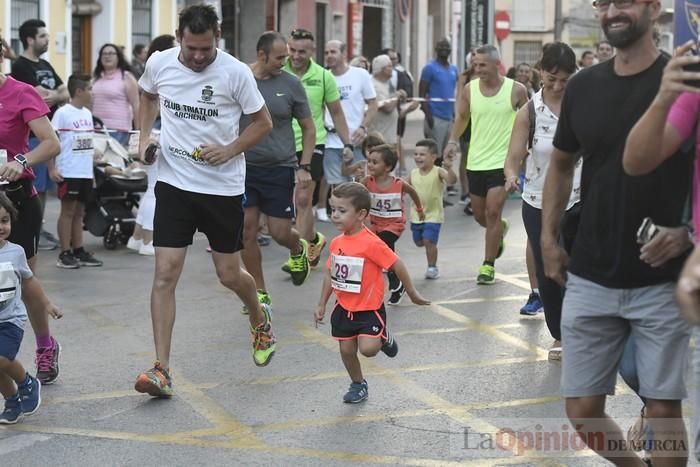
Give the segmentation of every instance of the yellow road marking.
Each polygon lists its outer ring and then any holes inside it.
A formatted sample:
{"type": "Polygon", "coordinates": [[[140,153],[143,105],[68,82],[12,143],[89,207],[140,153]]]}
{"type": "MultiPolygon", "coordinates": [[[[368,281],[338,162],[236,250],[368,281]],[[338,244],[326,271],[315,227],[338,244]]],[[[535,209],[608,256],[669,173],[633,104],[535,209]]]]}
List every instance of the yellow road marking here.
{"type": "Polygon", "coordinates": [[[118,323],[107,316],[101,313],[95,308],[91,306],[78,307],[78,312],[83,315],[89,320],[95,324],[97,328],[114,331],[118,330],[124,331],[128,328],[123,325],[118,323]]]}
{"type": "MultiPolygon", "coordinates": [[[[144,397],[144,395],[132,390],[124,390],[122,391],[114,391],[110,392],[94,393],[71,395],[51,397],[44,398],[42,392],[42,404],[50,405],[68,403],[87,401],[111,399],[126,397],[144,397]]],[[[217,387],[221,383],[205,383],[197,385],[197,388],[207,390],[217,387]]]]}
{"type": "Polygon", "coordinates": [[[531,289],[529,282],[523,280],[511,275],[499,274],[497,272],[496,278],[502,280],[502,281],[526,290],[529,292],[531,289]]]}
{"type": "MultiPolygon", "coordinates": [[[[500,365],[507,365],[521,363],[531,363],[548,359],[544,356],[539,358],[531,357],[521,357],[507,358],[484,361],[477,361],[471,360],[419,365],[408,367],[402,367],[394,369],[390,369],[382,367],[372,368],[363,368],[364,375],[379,376],[383,376],[391,372],[411,373],[432,371],[481,367],[488,367],[500,365]]],[[[268,385],[293,382],[313,381],[317,381],[333,379],[343,379],[347,378],[347,373],[343,371],[318,373],[303,375],[279,376],[257,378],[252,380],[246,381],[242,384],[255,385],[268,385]]],[[[363,358],[363,362],[367,360],[363,358]]]]}
{"type": "MultiPolygon", "coordinates": [[[[220,383],[194,384],[178,375],[178,395],[213,426],[186,432],[150,435],[139,433],[63,428],[39,427],[26,424],[13,428],[19,431],[27,431],[145,442],[180,444],[201,447],[274,451],[278,455],[372,463],[437,466],[448,465],[458,465],[491,466],[495,463],[508,464],[532,461],[543,466],[562,465],[550,459],[543,459],[535,453],[528,457],[508,457],[500,459],[478,459],[459,462],[447,462],[443,460],[362,454],[280,446],[268,446],[255,436],[256,431],[280,430],[353,421],[367,421],[393,417],[413,417],[431,414],[443,414],[463,424],[468,424],[477,430],[493,432],[498,429],[471,415],[470,410],[553,402],[561,399],[553,396],[543,398],[475,404],[462,406],[453,403],[419,386],[414,382],[399,374],[440,369],[449,369],[540,361],[546,359],[546,351],[500,331],[497,327],[483,324],[439,305],[432,305],[431,310],[463,325],[459,327],[405,331],[396,335],[433,334],[473,330],[493,336],[512,345],[532,351],[537,356],[529,358],[517,358],[475,362],[452,362],[395,369],[383,368],[368,360],[363,360],[363,365],[373,374],[382,375],[412,397],[427,404],[432,408],[400,412],[376,414],[360,417],[331,417],[306,421],[289,422],[251,427],[243,424],[228,414],[224,408],[206,395],[203,391],[220,385],[220,383]],[[223,441],[201,438],[207,436],[225,436],[223,441]]],[[[47,403],[63,403],[72,401],[109,399],[139,395],[130,391],[115,391],[109,393],[69,396],[47,399],[47,403]]],[[[338,351],[334,341],[306,326],[300,330],[304,339],[291,342],[306,343],[318,343],[333,351],[338,351]]],[[[511,296],[494,298],[455,300],[439,304],[477,303],[522,300],[528,296],[511,296]]],[[[103,326],[121,326],[96,312],[92,320],[103,326]]],[[[517,276],[508,276],[507,282],[520,287],[517,276]]],[[[325,377],[346,376],[344,371],[319,375],[325,377]]],[[[313,375],[305,378],[319,378],[313,375]]]]}
{"type": "MultiPolygon", "coordinates": [[[[360,416],[339,416],[320,418],[291,420],[282,422],[258,425],[253,427],[256,432],[277,431],[291,430],[306,427],[333,425],[344,423],[362,423],[402,418],[410,418],[431,415],[436,415],[441,414],[441,411],[434,409],[416,409],[407,411],[391,412],[381,412],[370,414],[364,414],[360,416]]],[[[496,402],[487,402],[468,404],[460,407],[466,411],[494,409],[524,406],[542,404],[561,401],[563,399],[559,396],[549,396],[547,397],[515,400],[496,402]]]]}
{"type": "Polygon", "coordinates": [[[500,330],[490,325],[485,324],[477,320],[465,316],[459,313],[437,304],[430,304],[430,309],[437,314],[452,321],[472,326],[474,330],[496,338],[518,348],[527,350],[533,353],[540,359],[546,359],[548,355],[548,351],[532,343],[525,341],[500,330]]]}
{"type": "Polygon", "coordinates": [[[185,401],[196,411],[213,425],[218,428],[235,443],[235,447],[253,447],[265,445],[255,435],[251,427],[244,424],[233,417],[219,404],[206,395],[203,391],[194,384],[180,375],[178,377],[178,389],[180,397],[185,401]]]}
{"type": "MultiPolygon", "coordinates": [[[[491,432],[496,433],[498,429],[487,422],[475,417],[467,411],[464,407],[453,403],[426,389],[416,383],[412,380],[404,377],[395,370],[389,370],[381,376],[394,384],[402,391],[410,397],[429,406],[438,412],[449,417],[461,424],[466,426],[470,426],[477,431],[482,432],[491,432]]],[[[306,326],[297,326],[297,331],[303,335],[311,335],[319,332],[306,326]]],[[[381,368],[377,364],[367,358],[363,363],[364,367],[375,371],[381,368]]],[[[528,452],[532,451],[516,440],[513,452],[528,452]]],[[[329,338],[329,343],[320,344],[331,351],[337,351],[336,345],[331,343],[329,338]]],[[[433,307],[442,308],[437,305],[433,305],[433,307]]]]}
{"type": "Polygon", "coordinates": [[[487,298],[477,298],[459,299],[440,301],[432,302],[435,304],[443,305],[450,304],[462,304],[485,303],[491,303],[509,301],[521,301],[526,299],[530,296],[526,295],[517,295],[513,296],[507,296],[487,298]]]}

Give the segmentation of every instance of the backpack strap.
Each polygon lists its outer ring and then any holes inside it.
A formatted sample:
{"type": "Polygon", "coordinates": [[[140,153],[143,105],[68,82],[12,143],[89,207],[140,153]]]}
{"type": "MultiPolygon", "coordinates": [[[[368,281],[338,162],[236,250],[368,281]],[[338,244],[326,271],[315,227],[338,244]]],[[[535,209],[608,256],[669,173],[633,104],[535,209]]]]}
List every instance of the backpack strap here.
{"type": "Polygon", "coordinates": [[[528,101],[527,108],[528,106],[529,125],[528,150],[532,149],[533,145],[534,138],[536,126],[536,112],[533,98],[528,101]]]}

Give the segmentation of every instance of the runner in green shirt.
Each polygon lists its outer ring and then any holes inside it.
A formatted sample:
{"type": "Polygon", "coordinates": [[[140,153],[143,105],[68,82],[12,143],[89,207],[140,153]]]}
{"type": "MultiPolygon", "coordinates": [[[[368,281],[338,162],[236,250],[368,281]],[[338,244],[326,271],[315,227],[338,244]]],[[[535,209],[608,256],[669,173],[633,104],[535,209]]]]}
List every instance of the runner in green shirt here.
{"type": "MultiPolygon", "coordinates": [[[[340,96],[333,74],[316,63],[311,58],[315,51],[314,35],[310,32],[302,29],[295,29],[291,34],[288,42],[289,58],[284,66],[285,70],[297,76],[305,89],[316,130],[316,144],[310,165],[302,165],[301,168],[309,171],[312,176],[312,182],[303,187],[298,185],[295,190],[296,212],[296,226],[301,236],[309,242],[308,255],[312,269],[319,264],[321,252],[325,245],[326,240],[323,234],[315,231],[312,201],[315,186],[323,176],[323,157],[327,133],[324,123],[325,109],[327,108],[339,137],[345,146],[344,156],[352,157],[353,146],[351,142],[345,117],[340,102],[340,96]]],[[[294,121],[297,156],[301,158],[301,146],[302,135],[300,126],[294,121]]],[[[281,269],[288,271],[287,262],[281,269]]]]}
{"type": "Polygon", "coordinates": [[[477,49],[472,59],[474,63],[475,74],[478,78],[466,84],[456,104],[456,112],[451,138],[444,151],[445,156],[453,155],[459,147],[458,141],[471,119],[471,138],[467,160],[467,173],[474,217],[481,226],[485,228],[485,246],[484,261],[479,270],[477,284],[487,285],[495,283],[495,260],[501,256],[505,246],[504,238],[508,229],[508,222],[501,217],[506,197],[504,167],[514,121],[517,110],[526,104],[528,99],[526,88],[521,84],[500,76],[498,69],[500,54],[494,46],[486,45],[477,49]]]}

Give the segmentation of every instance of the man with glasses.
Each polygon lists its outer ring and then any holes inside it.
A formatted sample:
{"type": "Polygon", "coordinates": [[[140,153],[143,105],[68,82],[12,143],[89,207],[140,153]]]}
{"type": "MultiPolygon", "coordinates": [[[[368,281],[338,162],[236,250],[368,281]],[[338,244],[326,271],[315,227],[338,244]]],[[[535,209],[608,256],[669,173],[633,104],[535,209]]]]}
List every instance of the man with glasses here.
{"type": "MultiPolygon", "coordinates": [[[[305,186],[296,186],[295,197],[297,211],[296,226],[300,234],[308,243],[308,256],[311,267],[316,269],[320,260],[320,254],[326,243],[325,235],[315,230],[312,207],[313,195],[316,184],[320,182],[324,174],[323,159],[327,135],[324,118],[326,108],[331,117],[336,132],[344,146],[343,156],[349,158],[353,157],[354,146],[351,141],[347,124],[340,101],[340,95],[333,74],[319,65],[311,58],[315,52],[314,34],[304,29],[294,29],[288,41],[289,58],[284,67],[286,71],[295,75],[300,79],[306,92],[316,130],[316,144],[310,164],[303,164],[299,166],[311,174],[312,182],[305,186]]],[[[297,157],[301,160],[303,147],[301,126],[295,121],[293,121],[297,153],[297,157]]],[[[290,272],[289,264],[285,263],[282,267],[283,271],[290,272]]]]}
{"type": "MultiPolygon", "coordinates": [[[[674,294],[675,286],[685,255],[677,253],[661,267],[648,257],[648,247],[640,248],[637,232],[648,217],[657,225],[675,227],[681,225],[684,205],[689,193],[692,155],[676,153],[650,173],[639,177],[628,176],[623,170],[623,154],[629,131],[648,108],[661,105],[655,100],[668,59],[658,51],[653,41],[654,25],[662,10],[658,0],[601,0],[594,2],[604,34],[618,53],[615,57],[597,66],[582,70],[570,80],[564,97],[543,195],[543,220],[541,242],[546,274],[568,288],[564,299],[561,325],[563,346],[561,387],[568,417],[586,443],[594,439],[593,433],[605,433],[606,446],[593,442],[588,446],[616,465],[645,465],[624,441],[620,426],[605,412],[606,396],[614,394],[618,368],[626,345],[633,338],[639,386],[638,394],[646,400],[646,413],[653,435],[653,466],[681,466],[687,463],[687,437],[682,417],[681,401],[686,395],[684,376],[686,371],[689,334],[688,326],[681,318],[674,294]],[[569,196],[575,166],[580,153],[583,157],[581,218],[570,259],[558,244],[558,226],[569,196]]],[[[658,235],[667,236],[663,229],[658,235]]]]}

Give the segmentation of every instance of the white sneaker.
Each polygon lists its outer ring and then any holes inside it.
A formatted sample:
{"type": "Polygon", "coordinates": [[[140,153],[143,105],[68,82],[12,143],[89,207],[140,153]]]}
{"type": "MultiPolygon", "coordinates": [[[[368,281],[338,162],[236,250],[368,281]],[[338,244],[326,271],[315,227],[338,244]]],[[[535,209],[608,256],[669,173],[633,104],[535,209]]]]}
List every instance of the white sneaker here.
{"type": "Polygon", "coordinates": [[[126,246],[129,249],[135,251],[140,251],[141,248],[143,244],[143,240],[139,239],[135,239],[132,235],[129,239],[126,246]]]}
{"type": "Polygon", "coordinates": [[[428,267],[425,274],[425,278],[428,279],[435,279],[439,278],[439,271],[437,267],[428,267]]]}
{"type": "Polygon", "coordinates": [[[322,209],[320,208],[316,210],[316,215],[317,219],[321,222],[330,222],[326,209],[324,208],[322,209]]]}
{"type": "Polygon", "coordinates": [[[140,255],[149,256],[154,256],[155,254],[155,250],[153,245],[153,241],[149,242],[151,243],[143,243],[141,247],[139,249],[139,253],[140,255]]]}

